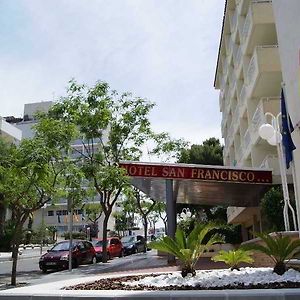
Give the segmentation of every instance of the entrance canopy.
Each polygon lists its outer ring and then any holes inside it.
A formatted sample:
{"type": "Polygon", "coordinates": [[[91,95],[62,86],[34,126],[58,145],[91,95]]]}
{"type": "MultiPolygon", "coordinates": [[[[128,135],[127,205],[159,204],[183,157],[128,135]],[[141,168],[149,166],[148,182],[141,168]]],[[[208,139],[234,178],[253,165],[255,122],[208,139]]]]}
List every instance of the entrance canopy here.
{"type": "Polygon", "coordinates": [[[132,184],[143,192],[148,196],[156,200],[166,201],[166,180],[173,180],[173,193],[177,203],[212,205],[219,205],[247,207],[258,206],[260,200],[262,196],[272,185],[272,171],[263,169],[226,167],[220,166],[181,164],[146,163],[136,162],[123,162],[119,165],[126,169],[127,173],[131,178],[132,184]]]}

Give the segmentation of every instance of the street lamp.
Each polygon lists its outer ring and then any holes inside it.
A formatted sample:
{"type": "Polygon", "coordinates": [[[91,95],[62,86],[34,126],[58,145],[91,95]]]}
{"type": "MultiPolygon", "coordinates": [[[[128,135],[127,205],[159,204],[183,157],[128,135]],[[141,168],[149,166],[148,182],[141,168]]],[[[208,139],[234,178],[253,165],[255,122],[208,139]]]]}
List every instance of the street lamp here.
{"type": "Polygon", "coordinates": [[[279,164],[284,200],[284,206],[283,213],[285,229],[286,231],[290,231],[290,226],[288,213],[288,209],[290,209],[293,217],[294,230],[297,230],[297,224],[296,219],[295,212],[290,202],[286,172],[285,161],[283,149],[282,144],[282,136],[280,132],[280,121],[281,113],[278,113],[276,116],[269,112],[265,113],[266,120],[269,116],[271,119],[271,124],[266,123],[266,124],[261,125],[258,132],[261,138],[266,139],[270,145],[277,147],[277,151],[279,164]]]}

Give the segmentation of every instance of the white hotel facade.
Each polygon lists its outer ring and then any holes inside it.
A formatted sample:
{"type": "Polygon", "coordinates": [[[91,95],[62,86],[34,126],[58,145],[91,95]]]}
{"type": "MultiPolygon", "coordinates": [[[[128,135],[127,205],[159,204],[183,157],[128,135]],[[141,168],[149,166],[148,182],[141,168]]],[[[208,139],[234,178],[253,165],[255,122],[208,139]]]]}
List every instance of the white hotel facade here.
{"type": "MultiPolygon", "coordinates": [[[[272,1],[260,0],[227,0],[225,4],[225,9],[214,85],[216,89],[220,90],[219,103],[222,114],[221,130],[225,143],[223,155],[225,166],[241,166],[259,168],[272,168],[274,174],[279,174],[279,168],[276,147],[270,145],[258,136],[258,129],[265,121],[265,113],[270,112],[276,116],[280,111],[280,100],[281,84],[284,80],[282,72],[281,62],[282,58],[280,54],[274,10],[272,1]]],[[[238,223],[243,225],[243,235],[246,240],[249,236],[250,231],[261,230],[263,226],[259,207],[248,208],[238,207],[228,207],[227,214],[229,223],[238,223]]],[[[287,99],[288,102],[297,101],[300,109],[300,93],[297,99],[287,99]]],[[[295,0],[276,0],[283,2],[287,6],[295,0]]],[[[300,166],[297,162],[298,173],[300,179],[300,166]]],[[[294,134],[299,134],[299,129],[296,129],[294,134]]],[[[292,122],[295,124],[297,116],[292,122]]],[[[298,110],[298,116],[300,121],[300,114],[298,110]]],[[[298,148],[300,149],[300,142],[298,148]]]]}

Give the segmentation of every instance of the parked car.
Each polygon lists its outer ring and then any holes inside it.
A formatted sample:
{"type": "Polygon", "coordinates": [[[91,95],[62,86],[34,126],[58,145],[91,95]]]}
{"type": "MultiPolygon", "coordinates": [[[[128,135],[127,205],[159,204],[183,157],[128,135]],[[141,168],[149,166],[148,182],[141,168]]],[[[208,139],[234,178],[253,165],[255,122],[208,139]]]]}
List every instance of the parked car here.
{"type": "MultiPolygon", "coordinates": [[[[56,244],[49,250],[45,254],[40,257],[39,264],[40,269],[45,273],[49,269],[67,269],[69,264],[69,241],[67,240],[56,244]]],[[[74,240],[72,244],[72,266],[76,267],[81,264],[91,263],[89,264],[96,263],[96,255],[95,250],[93,246],[90,242],[83,240],[74,240]]]]}
{"type": "Polygon", "coordinates": [[[146,242],[143,236],[138,235],[136,236],[126,236],[121,239],[123,246],[125,255],[134,254],[134,253],[143,252],[146,246],[146,242]]]}
{"type": "MultiPolygon", "coordinates": [[[[109,237],[111,238],[107,238],[107,255],[108,259],[110,259],[114,257],[122,257],[123,255],[123,247],[122,243],[118,237],[109,237]]],[[[95,239],[92,242],[93,245],[96,253],[96,258],[97,262],[102,261],[103,251],[103,240],[95,239]]]]}

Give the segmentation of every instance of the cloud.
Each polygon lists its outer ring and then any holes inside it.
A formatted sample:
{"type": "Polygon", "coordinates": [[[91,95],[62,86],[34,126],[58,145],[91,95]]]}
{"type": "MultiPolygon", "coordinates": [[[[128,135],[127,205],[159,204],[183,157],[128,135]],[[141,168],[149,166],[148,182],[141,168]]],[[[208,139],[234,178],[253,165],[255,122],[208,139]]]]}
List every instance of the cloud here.
{"type": "Polygon", "coordinates": [[[211,135],[220,137],[220,115],[218,105],[218,94],[213,88],[214,75],[224,4],[218,0],[142,0],[81,1],[77,0],[20,0],[0,7],[6,16],[0,33],[8,44],[0,51],[0,89],[1,115],[21,115],[24,103],[48,100],[63,95],[68,81],[72,77],[92,85],[98,79],[107,81],[111,87],[120,91],[131,91],[136,95],[155,101],[157,105],[150,116],[153,124],[158,131],[169,131],[174,137],[184,137],[194,142],[200,142],[211,135]]]}

